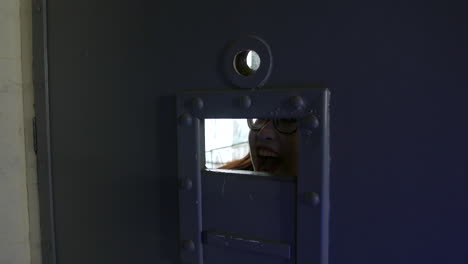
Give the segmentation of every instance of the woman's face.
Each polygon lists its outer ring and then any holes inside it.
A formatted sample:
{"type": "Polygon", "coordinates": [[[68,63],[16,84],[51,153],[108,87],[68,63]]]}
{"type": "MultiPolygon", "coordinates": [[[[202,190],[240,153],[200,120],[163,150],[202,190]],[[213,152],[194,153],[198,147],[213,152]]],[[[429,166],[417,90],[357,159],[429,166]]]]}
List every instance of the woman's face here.
{"type": "Polygon", "coordinates": [[[253,166],[255,171],[261,171],[286,176],[297,176],[297,158],[298,154],[297,143],[297,132],[289,135],[278,132],[275,128],[272,121],[269,121],[265,126],[258,131],[250,130],[249,137],[250,153],[253,166]]]}

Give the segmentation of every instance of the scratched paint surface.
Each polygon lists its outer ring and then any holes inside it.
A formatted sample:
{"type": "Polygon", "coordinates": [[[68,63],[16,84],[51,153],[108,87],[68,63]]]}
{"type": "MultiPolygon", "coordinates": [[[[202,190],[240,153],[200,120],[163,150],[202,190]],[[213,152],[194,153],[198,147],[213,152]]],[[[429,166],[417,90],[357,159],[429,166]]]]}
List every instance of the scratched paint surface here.
{"type": "Polygon", "coordinates": [[[203,230],[208,231],[232,233],[237,235],[221,237],[211,236],[212,240],[204,246],[204,257],[207,263],[287,263],[293,262],[293,257],[289,260],[280,254],[274,253],[285,249],[281,246],[276,246],[282,243],[293,247],[295,238],[295,182],[268,180],[262,178],[254,179],[248,177],[205,174],[202,179],[203,189],[203,230]],[[268,245],[270,249],[256,248],[257,244],[253,245],[253,241],[265,241],[271,241],[268,245]],[[251,237],[256,239],[236,239],[240,237],[251,237]],[[226,246],[218,241],[222,240],[230,245],[226,246]]]}

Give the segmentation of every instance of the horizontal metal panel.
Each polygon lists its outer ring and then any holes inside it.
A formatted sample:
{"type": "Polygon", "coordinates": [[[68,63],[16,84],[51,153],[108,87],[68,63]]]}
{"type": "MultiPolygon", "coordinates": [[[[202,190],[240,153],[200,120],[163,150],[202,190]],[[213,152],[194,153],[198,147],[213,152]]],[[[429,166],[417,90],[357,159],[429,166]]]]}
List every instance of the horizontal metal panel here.
{"type": "Polygon", "coordinates": [[[178,94],[178,115],[188,114],[199,119],[210,118],[278,118],[282,118],[303,117],[311,113],[316,113],[318,106],[321,102],[323,92],[327,90],[326,88],[291,88],[285,89],[267,89],[248,91],[234,90],[201,91],[195,92],[191,91],[178,94]]]}
{"type": "MultiPolygon", "coordinates": [[[[296,195],[296,183],[294,178],[269,176],[260,173],[256,176],[245,177],[249,172],[234,171],[229,172],[211,170],[213,171],[202,171],[202,198],[203,230],[222,231],[252,237],[260,237],[270,240],[282,241],[293,244],[295,239],[296,195]]],[[[258,173],[250,172],[253,175],[258,173]]]]}

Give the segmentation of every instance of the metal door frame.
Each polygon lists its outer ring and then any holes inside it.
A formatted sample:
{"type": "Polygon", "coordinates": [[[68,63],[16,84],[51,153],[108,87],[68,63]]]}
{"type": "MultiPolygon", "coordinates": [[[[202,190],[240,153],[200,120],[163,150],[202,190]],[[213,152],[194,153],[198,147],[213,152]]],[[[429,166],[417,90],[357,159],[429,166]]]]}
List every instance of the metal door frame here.
{"type": "Polygon", "coordinates": [[[40,225],[41,247],[42,263],[47,264],[56,264],[56,245],[54,215],[54,196],[51,164],[52,160],[51,152],[50,131],[50,126],[48,68],[48,31],[47,8],[47,0],[32,0],[32,28],[33,66],[34,108],[35,113],[34,124],[34,130],[35,148],[37,160],[37,175],[40,213],[40,225]]]}
{"type": "Polygon", "coordinates": [[[202,227],[202,197],[201,174],[205,159],[204,154],[204,118],[316,118],[316,120],[300,121],[299,126],[307,122],[317,122],[315,129],[319,133],[311,134],[299,133],[299,174],[297,182],[297,187],[296,258],[296,264],[314,262],[324,264],[328,264],[329,224],[329,172],[330,161],[329,140],[329,108],[330,92],[327,88],[290,89],[263,89],[246,91],[238,90],[211,91],[201,92],[192,91],[180,93],[177,97],[178,141],[178,179],[180,183],[179,196],[179,208],[181,252],[181,260],[199,264],[203,264],[202,227]],[[321,177],[300,177],[310,172],[317,172],[321,177]],[[310,148],[317,138],[320,147],[310,148]],[[319,159],[308,159],[319,155],[319,159]],[[318,236],[312,236],[307,234],[321,234],[318,236]],[[311,186],[320,186],[313,190],[311,186]]]}

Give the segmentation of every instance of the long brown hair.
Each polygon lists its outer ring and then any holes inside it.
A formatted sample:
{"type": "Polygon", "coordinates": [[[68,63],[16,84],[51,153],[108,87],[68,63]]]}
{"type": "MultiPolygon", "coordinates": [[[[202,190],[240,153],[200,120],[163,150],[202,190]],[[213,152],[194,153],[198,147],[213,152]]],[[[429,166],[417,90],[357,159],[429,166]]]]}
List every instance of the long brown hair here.
{"type": "Polygon", "coordinates": [[[246,156],[240,159],[232,161],[225,165],[218,168],[218,169],[222,169],[241,170],[249,170],[253,171],[253,165],[251,159],[250,154],[249,152],[246,156]]]}

